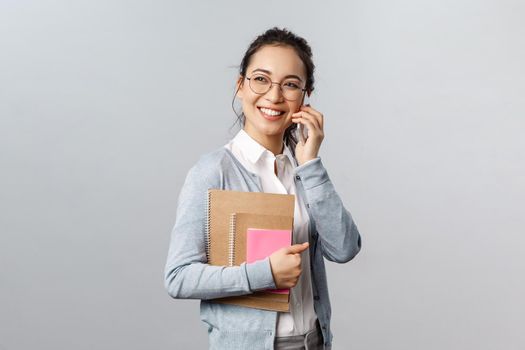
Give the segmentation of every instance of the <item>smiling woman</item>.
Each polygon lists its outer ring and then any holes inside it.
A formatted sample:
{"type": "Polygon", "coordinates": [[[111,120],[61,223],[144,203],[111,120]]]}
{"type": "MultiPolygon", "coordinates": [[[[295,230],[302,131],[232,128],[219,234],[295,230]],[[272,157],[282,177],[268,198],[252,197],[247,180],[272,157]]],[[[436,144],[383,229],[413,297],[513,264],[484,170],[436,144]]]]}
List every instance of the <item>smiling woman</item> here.
{"type": "Polygon", "coordinates": [[[355,222],[338,195],[318,154],[324,135],[324,115],[312,107],[303,105],[305,95],[310,96],[314,88],[314,66],[310,47],[304,39],[285,29],[272,28],[255,39],[249,47],[241,63],[234,98],[242,100],[242,113],[237,116],[243,128],[228,143],[202,156],[188,173],[179,197],[177,213],[165,269],[165,285],[171,297],[201,299],[201,319],[208,328],[210,349],[330,349],[332,344],[330,325],[331,313],[324,259],[340,263],[349,262],[361,249],[361,238],[355,222]],[[212,266],[207,263],[205,251],[205,200],[207,191],[212,188],[227,190],[295,194],[293,230],[293,245],[275,252],[265,259],[236,266],[212,266]],[[290,312],[277,312],[217,303],[212,299],[249,294],[260,290],[290,288],[290,312]],[[299,124],[308,127],[308,139],[298,141],[294,132],[299,124]]]}
{"type": "Polygon", "coordinates": [[[295,49],[286,46],[266,45],[258,50],[252,57],[247,68],[247,74],[239,77],[237,85],[237,95],[242,101],[242,108],[246,120],[244,126],[245,131],[257,141],[276,154],[282,153],[283,135],[287,128],[291,126],[293,113],[297,111],[302,104],[305,90],[306,70],[303,63],[296,53],[295,49]],[[250,81],[247,85],[246,80],[250,81]]]}
{"type": "Polygon", "coordinates": [[[267,45],[261,48],[254,54],[247,69],[247,76],[239,76],[237,96],[241,99],[243,112],[246,119],[244,129],[249,134],[258,142],[276,154],[282,153],[283,140],[282,136],[287,128],[292,124],[292,114],[298,110],[302,103],[301,96],[305,78],[305,72],[304,65],[293,48],[267,45]],[[290,75],[297,77],[291,80],[290,75]],[[268,72],[264,76],[261,71],[268,72]],[[265,67],[264,70],[258,67],[265,67]],[[250,81],[246,84],[246,80],[250,81]]]}
{"type": "MultiPolygon", "coordinates": [[[[305,98],[305,94],[310,95],[314,89],[314,74],[315,66],[312,59],[312,51],[306,40],[286,30],[281,30],[277,28],[272,28],[255,39],[248,48],[241,62],[234,100],[237,96],[243,102],[241,114],[237,114],[238,120],[244,128],[258,122],[254,119],[250,118],[253,114],[253,108],[248,105],[257,98],[258,108],[268,108],[266,115],[272,116],[272,110],[283,113],[283,118],[269,118],[269,120],[281,120],[282,125],[286,126],[283,137],[274,146],[269,139],[264,144],[277,154],[282,150],[278,148],[281,140],[290,146],[290,150],[295,157],[295,146],[299,143],[295,133],[297,122],[293,122],[294,112],[299,112],[305,98]],[[280,98],[277,89],[274,85],[280,88],[284,102],[280,98]],[[258,89],[256,85],[264,85],[258,89]],[[259,80],[260,84],[252,83],[259,80]],[[259,99],[254,94],[264,98],[259,99]],[[247,89],[246,85],[250,87],[251,91],[247,89]],[[245,84],[248,79],[249,84],[245,84]]],[[[257,141],[261,143],[264,137],[260,135],[257,141]]],[[[304,124],[308,125],[305,120],[304,124]]]]}

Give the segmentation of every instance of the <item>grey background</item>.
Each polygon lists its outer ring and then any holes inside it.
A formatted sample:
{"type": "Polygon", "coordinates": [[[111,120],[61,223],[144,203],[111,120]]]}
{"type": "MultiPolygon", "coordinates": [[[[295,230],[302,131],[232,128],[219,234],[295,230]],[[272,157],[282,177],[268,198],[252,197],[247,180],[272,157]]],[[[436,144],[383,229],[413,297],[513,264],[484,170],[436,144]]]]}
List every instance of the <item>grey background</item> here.
{"type": "Polygon", "coordinates": [[[251,39],[272,25],[284,26],[307,38],[315,54],[317,86],[311,105],[325,115],[325,137],[320,154],[341,197],[354,217],[363,236],[364,250],[348,265],[327,264],[333,311],[334,349],[524,349],[525,246],[523,205],[525,198],[524,143],[525,33],[525,5],[519,1],[389,1],[367,0],[342,2],[268,1],[264,2],[84,1],[42,1],[0,0],[0,349],[204,349],[207,345],[206,331],[199,321],[198,301],[170,299],[163,287],[163,270],[180,187],[186,174],[201,154],[222,145],[236,133],[231,103],[237,66],[251,39]]]}

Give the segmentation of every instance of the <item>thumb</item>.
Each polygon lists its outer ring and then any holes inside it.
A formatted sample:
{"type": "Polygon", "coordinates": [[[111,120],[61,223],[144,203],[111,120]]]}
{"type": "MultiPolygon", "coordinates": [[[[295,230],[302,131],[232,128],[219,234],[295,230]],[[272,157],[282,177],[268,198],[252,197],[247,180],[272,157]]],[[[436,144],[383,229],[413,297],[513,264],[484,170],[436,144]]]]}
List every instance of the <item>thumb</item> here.
{"type": "Polygon", "coordinates": [[[308,248],[309,244],[308,242],[303,242],[305,243],[292,245],[285,251],[289,254],[301,253],[302,252],[308,248]]]}

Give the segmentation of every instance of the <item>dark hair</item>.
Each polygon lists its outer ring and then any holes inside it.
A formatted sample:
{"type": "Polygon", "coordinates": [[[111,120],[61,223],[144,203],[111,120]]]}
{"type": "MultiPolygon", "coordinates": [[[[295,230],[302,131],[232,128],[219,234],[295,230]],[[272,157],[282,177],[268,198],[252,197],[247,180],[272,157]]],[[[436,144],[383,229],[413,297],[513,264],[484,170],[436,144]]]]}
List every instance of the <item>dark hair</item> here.
{"type": "MultiPolygon", "coordinates": [[[[249,46],[243,58],[239,67],[239,73],[242,77],[246,77],[246,71],[252,56],[261,48],[266,45],[285,46],[293,48],[305,66],[306,74],[306,83],[305,87],[310,94],[314,89],[314,74],[315,66],[312,59],[312,52],[310,47],[305,39],[293,33],[285,28],[281,29],[276,26],[267,30],[256,38],[249,46]]],[[[297,128],[297,124],[295,122],[285,130],[283,140],[288,146],[295,158],[295,147],[298,141],[295,136],[294,130],[297,128]]],[[[235,110],[234,103],[238,90],[236,89],[232,102],[232,107],[237,117],[237,122],[243,127],[245,122],[245,116],[242,111],[239,115],[235,110]]]]}

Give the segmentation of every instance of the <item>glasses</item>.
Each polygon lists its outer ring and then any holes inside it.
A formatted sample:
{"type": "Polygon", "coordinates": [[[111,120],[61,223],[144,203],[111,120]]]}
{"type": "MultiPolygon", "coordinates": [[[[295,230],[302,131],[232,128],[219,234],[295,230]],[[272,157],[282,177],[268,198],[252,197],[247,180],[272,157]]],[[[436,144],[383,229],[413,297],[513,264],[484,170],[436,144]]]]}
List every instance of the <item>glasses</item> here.
{"type": "Polygon", "coordinates": [[[249,81],[249,86],[252,91],[257,94],[262,95],[267,93],[271,88],[273,84],[277,84],[280,88],[283,96],[286,100],[290,101],[294,101],[299,99],[302,97],[302,93],[306,91],[307,89],[301,87],[299,82],[295,79],[291,79],[285,80],[281,83],[273,82],[271,80],[268,76],[261,74],[255,74],[250,77],[246,77],[249,81]]]}

